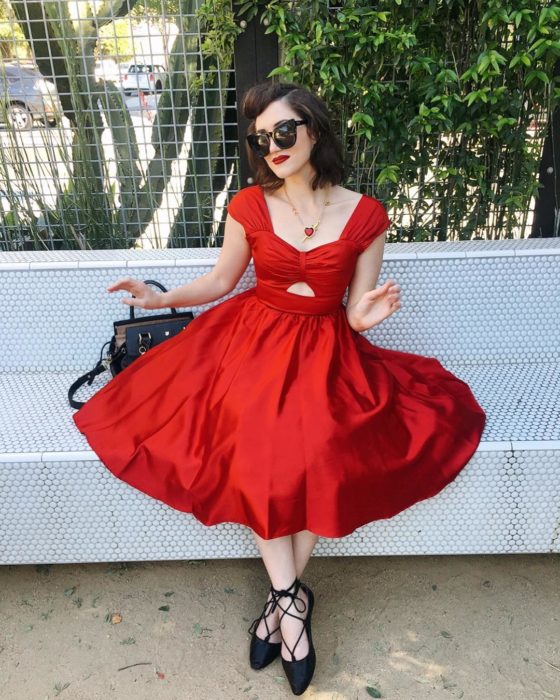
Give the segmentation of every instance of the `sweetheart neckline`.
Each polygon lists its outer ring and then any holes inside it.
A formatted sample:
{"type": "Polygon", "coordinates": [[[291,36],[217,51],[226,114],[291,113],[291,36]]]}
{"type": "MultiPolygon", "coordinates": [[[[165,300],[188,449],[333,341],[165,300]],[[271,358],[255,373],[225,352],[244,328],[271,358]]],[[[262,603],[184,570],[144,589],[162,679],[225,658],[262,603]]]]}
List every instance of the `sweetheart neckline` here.
{"type": "Polygon", "coordinates": [[[367,196],[362,193],[357,203],[345,224],[339,237],[332,241],[327,242],[306,250],[301,250],[277,234],[274,230],[270,213],[262,188],[258,184],[256,186],[260,194],[261,201],[265,212],[268,225],[268,230],[274,237],[294,251],[300,254],[309,254],[316,250],[342,242],[349,227],[360,206],[367,196]]]}

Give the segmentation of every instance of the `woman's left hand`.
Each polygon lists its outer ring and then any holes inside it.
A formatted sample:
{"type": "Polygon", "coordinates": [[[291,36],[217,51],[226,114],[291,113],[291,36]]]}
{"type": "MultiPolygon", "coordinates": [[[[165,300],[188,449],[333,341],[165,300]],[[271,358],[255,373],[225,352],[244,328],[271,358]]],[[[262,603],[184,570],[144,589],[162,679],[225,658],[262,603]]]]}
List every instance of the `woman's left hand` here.
{"type": "Polygon", "coordinates": [[[360,300],[356,303],[352,309],[352,327],[359,332],[367,330],[381,322],[396,311],[401,308],[400,295],[401,288],[394,279],[389,279],[382,286],[370,291],[364,293],[360,300]]]}

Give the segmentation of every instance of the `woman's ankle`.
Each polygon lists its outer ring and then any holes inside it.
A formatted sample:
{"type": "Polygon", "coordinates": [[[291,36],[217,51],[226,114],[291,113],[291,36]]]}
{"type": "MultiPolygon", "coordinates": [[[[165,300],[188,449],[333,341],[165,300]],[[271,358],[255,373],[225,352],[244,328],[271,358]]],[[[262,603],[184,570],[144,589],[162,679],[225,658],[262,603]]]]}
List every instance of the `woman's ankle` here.
{"type": "Polygon", "coordinates": [[[269,591],[266,603],[268,606],[268,612],[259,623],[255,631],[257,636],[262,639],[265,639],[271,643],[276,643],[281,641],[281,635],[279,623],[279,611],[277,605],[272,605],[273,595],[271,589],[269,591]]]}
{"type": "Polygon", "coordinates": [[[302,587],[297,592],[298,599],[297,601],[290,597],[282,597],[280,601],[280,627],[282,639],[282,647],[281,652],[284,659],[288,661],[298,660],[306,657],[309,652],[309,642],[305,622],[307,618],[309,610],[309,597],[302,587]]]}

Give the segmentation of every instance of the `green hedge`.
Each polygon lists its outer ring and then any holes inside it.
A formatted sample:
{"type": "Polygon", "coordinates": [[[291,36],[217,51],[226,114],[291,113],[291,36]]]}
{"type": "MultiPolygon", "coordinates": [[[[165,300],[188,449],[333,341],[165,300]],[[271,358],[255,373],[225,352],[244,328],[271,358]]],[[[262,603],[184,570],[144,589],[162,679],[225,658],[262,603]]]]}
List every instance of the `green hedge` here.
{"type": "Polygon", "coordinates": [[[269,75],[305,84],[324,98],[339,122],[339,130],[353,167],[348,186],[380,197],[393,211],[398,240],[494,239],[525,236],[532,199],[538,191],[538,170],[545,133],[553,111],[560,99],[559,78],[552,78],[560,52],[560,8],[537,0],[502,2],[384,0],[374,3],[355,0],[330,8],[328,2],[274,0],[268,3],[234,2],[237,18],[252,19],[261,5],[260,21],[279,38],[282,61],[269,75]]]}

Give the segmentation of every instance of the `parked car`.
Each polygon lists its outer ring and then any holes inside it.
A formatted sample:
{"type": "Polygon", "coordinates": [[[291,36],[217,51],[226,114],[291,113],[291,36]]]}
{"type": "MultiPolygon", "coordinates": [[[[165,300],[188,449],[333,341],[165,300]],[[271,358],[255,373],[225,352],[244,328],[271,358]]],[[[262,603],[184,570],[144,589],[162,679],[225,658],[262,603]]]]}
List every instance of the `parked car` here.
{"type": "Polygon", "coordinates": [[[4,64],[0,69],[0,120],[7,121],[9,125],[18,130],[27,130],[32,128],[35,121],[40,121],[54,127],[59,121],[63,113],[62,107],[54,84],[44,78],[36,68],[23,66],[16,64],[4,64]]]}
{"type": "Polygon", "coordinates": [[[127,61],[119,63],[117,67],[119,75],[119,82],[121,85],[123,81],[125,76],[128,72],[129,68],[131,64],[130,61],[127,61]]]}
{"type": "Polygon", "coordinates": [[[156,64],[147,64],[133,63],[129,65],[128,72],[123,76],[122,87],[125,94],[129,95],[135,92],[141,91],[148,92],[159,92],[163,89],[163,85],[166,77],[166,70],[162,65],[156,64]]]}

